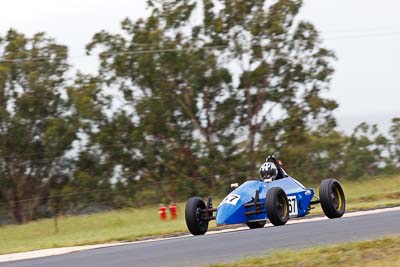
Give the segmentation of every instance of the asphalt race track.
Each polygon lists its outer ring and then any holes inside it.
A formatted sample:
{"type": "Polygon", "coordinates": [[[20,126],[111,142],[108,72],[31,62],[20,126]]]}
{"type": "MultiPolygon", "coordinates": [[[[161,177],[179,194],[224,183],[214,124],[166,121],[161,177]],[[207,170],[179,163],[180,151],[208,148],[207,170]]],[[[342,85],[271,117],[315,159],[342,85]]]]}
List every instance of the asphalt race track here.
{"type": "Polygon", "coordinates": [[[87,267],[91,266],[102,267],[116,266],[120,267],[159,266],[198,266],[221,262],[227,262],[247,256],[254,255],[261,255],[273,250],[300,248],[322,244],[343,242],[353,240],[363,240],[386,235],[400,234],[400,210],[388,212],[329,220],[313,221],[293,224],[277,227],[272,226],[254,230],[245,230],[233,232],[228,232],[202,236],[192,236],[147,242],[83,251],[56,256],[0,263],[0,267],[30,267],[34,266],[49,267],[87,267]]]}

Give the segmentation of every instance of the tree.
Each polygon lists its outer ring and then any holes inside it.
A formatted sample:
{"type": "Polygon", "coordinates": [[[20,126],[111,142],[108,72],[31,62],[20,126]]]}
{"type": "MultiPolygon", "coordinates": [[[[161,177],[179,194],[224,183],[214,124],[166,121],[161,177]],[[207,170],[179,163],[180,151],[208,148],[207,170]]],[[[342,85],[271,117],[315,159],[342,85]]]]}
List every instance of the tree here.
{"type": "Polygon", "coordinates": [[[396,170],[400,169],[400,118],[393,118],[392,121],[392,125],[389,132],[392,138],[392,142],[390,148],[389,154],[391,159],[393,160],[392,164],[396,170]]]}
{"type": "MultiPolygon", "coordinates": [[[[336,125],[331,113],[338,105],[332,100],[326,99],[321,96],[321,92],[329,88],[329,82],[333,72],[331,62],[334,57],[332,52],[323,47],[318,32],[311,23],[295,20],[303,1],[295,1],[283,0],[272,3],[263,0],[217,1],[203,0],[205,1],[150,1],[152,5],[160,16],[167,19],[166,27],[183,35],[190,33],[193,43],[200,43],[208,46],[219,45],[224,46],[218,58],[221,66],[227,66],[232,76],[238,78],[239,82],[233,89],[233,95],[238,97],[236,114],[240,117],[242,128],[241,134],[247,134],[246,145],[248,172],[248,177],[255,177],[256,149],[268,150],[259,145],[260,133],[270,130],[271,125],[280,120],[277,114],[281,116],[284,120],[291,121],[291,127],[296,127],[305,133],[311,125],[317,128],[319,120],[323,119],[323,124],[331,129],[336,125]],[[202,14],[200,23],[192,27],[198,13],[202,14]],[[289,118],[293,114],[297,119],[289,118]]],[[[295,136],[298,140],[302,139],[290,129],[286,132],[281,123],[282,131],[295,136]]],[[[280,131],[269,131],[273,134],[280,131]]]]}
{"type": "MultiPolygon", "coordinates": [[[[255,153],[262,132],[267,130],[277,120],[272,113],[288,114],[284,120],[292,120],[295,124],[290,127],[301,127],[305,133],[311,123],[323,118],[334,128],[335,123],[330,112],[337,107],[335,102],[321,97],[320,92],[327,88],[333,70],[330,63],[334,53],[322,47],[317,30],[308,22],[294,22],[301,5],[301,1],[279,1],[266,8],[266,1],[148,1],[151,15],[146,19],[134,23],[127,18],[122,24],[124,35],[99,32],[88,46],[88,52],[99,46],[106,48],[99,53],[101,61],[100,73],[107,84],[117,84],[125,94],[139,120],[139,128],[144,128],[143,137],[157,143],[157,149],[177,145],[193,155],[185,158],[198,158],[196,166],[180,162],[180,166],[187,166],[185,173],[210,175],[229,171],[229,166],[239,166],[241,155],[237,145],[243,134],[247,134],[246,142],[248,177],[254,177],[256,160],[255,153]],[[237,77],[240,83],[231,82],[237,77]],[[237,131],[239,125],[242,129],[242,134],[237,131]],[[295,121],[289,116],[297,116],[295,121]],[[183,139],[189,141],[181,145],[183,139]],[[217,7],[216,2],[222,7],[217,7]]],[[[166,157],[155,159],[150,157],[143,160],[154,163],[166,157]]],[[[215,188],[216,179],[211,179],[211,186],[215,188]]],[[[160,177],[160,172],[148,175],[160,177]]],[[[162,168],[165,173],[165,164],[158,163],[162,168]]],[[[286,144],[294,144],[289,137],[286,144]]],[[[167,166],[175,166],[173,159],[167,166]]],[[[152,155],[161,153],[153,150],[152,155]]],[[[180,172],[171,172],[176,176],[180,172]]],[[[266,150],[265,146],[258,148],[266,150]]]]}
{"type": "Polygon", "coordinates": [[[389,140],[381,134],[380,134],[376,125],[371,126],[366,123],[360,123],[354,130],[351,136],[347,137],[347,141],[344,149],[342,173],[351,179],[352,179],[367,175],[371,176],[377,174],[383,170],[388,162],[385,162],[385,153],[387,152],[389,140]]]}
{"type": "Polygon", "coordinates": [[[63,95],[65,91],[66,73],[69,68],[67,61],[67,48],[56,43],[42,33],[35,34],[31,39],[13,30],[9,30],[6,36],[0,39],[0,49],[1,53],[0,72],[0,180],[3,199],[11,206],[12,214],[17,222],[22,223],[30,220],[35,217],[38,211],[38,206],[49,193],[52,184],[60,184],[65,183],[65,174],[68,170],[68,162],[66,154],[75,138],[76,128],[75,120],[68,115],[69,104],[63,95]]]}
{"type": "Polygon", "coordinates": [[[237,101],[231,90],[231,76],[227,69],[219,67],[217,52],[193,41],[190,37],[184,35],[178,31],[171,35],[168,31],[172,21],[177,21],[172,25],[179,25],[179,19],[170,17],[175,15],[182,19],[186,19],[184,11],[175,12],[171,9],[162,10],[155,8],[151,16],[145,20],[140,20],[134,23],[127,19],[122,23],[122,27],[128,37],[101,32],[94,36],[92,43],[88,45],[89,51],[100,45],[106,48],[100,53],[101,65],[100,73],[105,83],[118,88],[124,93],[125,101],[130,105],[135,126],[141,131],[141,156],[143,160],[141,175],[156,182],[166,198],[172,198],[164,188],[162,181],[171,181],[173,188],[176,177],[197,176],[210,176],[210,187],[215,190],[217,180],[213,174],[218,173],[221,167],[225,169],[224,162],[232,157],[229,150],[233,145],[235,130],[233,126],[236,115],[237,101]],[[162,51],[167,49],[168,53],[146,53],[150,49],[162,51]]]}
{"type": "MultiPolygon", "coordinates": [[[[215,31],[209,35],[214,36],[214,41],[228,40],[229,48],[229,60],[240,66],[239,73],[240,84],[237,89],[242,98],[239,104],[242,124],[247,134],[247,155],[248,177],[255,177],[256,164],[255,150],[269,151],[268,147],[258,142],[262,132],[270,132],[272,136],[263,135],[267,138],[273,138],[273,135],[284,135],[286,145],[290,146],[302,143],[310,124],[315,127],[318,118],[324,117],[335,124],[330,112],[337,107],[336,102],[321,97],[321,91],[328,89],[331,76],[333,72],[331,61],[334,57],[333,53],[323,47],[317,31],[311,23],[295,20],[303,1],[295,1],[281,0],[269,5],[267,1],[253,0],[255,1],[242,1],[222,1],[224,7],[212,18],[210,25],[222,25],[218,27],[210,27],[215,31]],[[269,131],[274,123],[279,128],[269,131]]],[[[209,8],[204,14],[211,14],[213,6],[209,0],[209,8]]]]}

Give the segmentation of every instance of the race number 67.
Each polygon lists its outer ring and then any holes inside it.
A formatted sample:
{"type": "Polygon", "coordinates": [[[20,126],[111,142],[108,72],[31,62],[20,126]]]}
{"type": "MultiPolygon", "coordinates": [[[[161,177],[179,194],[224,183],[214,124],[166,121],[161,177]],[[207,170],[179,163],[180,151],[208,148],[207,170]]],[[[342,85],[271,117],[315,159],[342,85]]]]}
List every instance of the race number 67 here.
{"type": "Polygon", "coordinates": [[[298,210],[296,196],[289,196],[288,199],[288,203],[289,215],[294,216],[298,214],[297,208],[298,210]]]}

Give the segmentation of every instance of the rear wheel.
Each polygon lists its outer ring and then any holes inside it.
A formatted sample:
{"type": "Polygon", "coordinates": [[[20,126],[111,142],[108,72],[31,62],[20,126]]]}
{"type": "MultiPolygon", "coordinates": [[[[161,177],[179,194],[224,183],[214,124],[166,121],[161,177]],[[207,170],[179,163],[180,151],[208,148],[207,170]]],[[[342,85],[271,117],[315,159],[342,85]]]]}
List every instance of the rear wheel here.
{"type": "Polygon", "coordinates": [[[208,228],[208,220],[205,219],[204,209],[206,209],[206,205],[205,203],[201,198],[197,197],[193,197],[189,199],[188,198],[185,209],[185,216],[186,224],[190,232],[194,235],[203,235],[207,232],[208,228]]]}
{"type": "Polygon", "coordinates": [[[288,202],[286,194],[281,187],[273,187],[268,190],[266,197],[266,206],[268,218],[273,225],[277,226],[286,224],[287,220],[289,219],[289,215],[288,202]]]}
{"type": "Polygon", "coordinates": [[[319,194],[321,206],[323,210],[325,215],[329,218],[337,218],[342,217],[345,212],[345,204],[346,204],[344,192],[340,184],[337,180],[333,179],[326,179],[321,182],[319,189],[319,194]]]}
{"type": "Polygon", "coordinates": [[[252,229],[261,228],[265,226],[266,222],[266,220],[261,220],[263,221],[256,221],[248,222],[246,223],[249,228],[252,229]]]}

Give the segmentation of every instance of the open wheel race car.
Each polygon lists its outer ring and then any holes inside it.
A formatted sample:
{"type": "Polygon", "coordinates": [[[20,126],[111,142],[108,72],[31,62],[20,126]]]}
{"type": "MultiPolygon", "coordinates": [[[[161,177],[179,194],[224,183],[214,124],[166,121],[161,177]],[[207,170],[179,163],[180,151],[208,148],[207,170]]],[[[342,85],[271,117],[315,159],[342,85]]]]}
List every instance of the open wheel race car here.
{"type": "Polygon", "coordinates": [[[342,187],[338,181],[334,179],[326,179],[321,182],[319,189],[319,199],[314,193],[314,189],[304,187],[301,183],[288,175],[282,167],[281,161],[273,157],[268,157],[267,161],[273,162],[277,166],[278,172],[277,177],[272,181],[249,180],[242,184],[229,194],[222,200],[218,208],[213,208],[211,197],[206,203],[199,197],[193,197],[188,199],[185,209],[185,217],[187,226],[190,232],[194,235],[202,235],[207,232],[209,221],[216,219],[216,225],[224,225],[245,223],[251,229],[264,227],[267,218],[274,226],[285,225],[289,218],[306,216],[315,204],[321,204],[324,214],[329,218],[337,218],[342,217],[345,212],[345,196],[342,187]]]}

